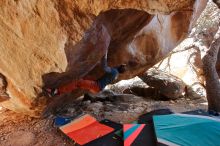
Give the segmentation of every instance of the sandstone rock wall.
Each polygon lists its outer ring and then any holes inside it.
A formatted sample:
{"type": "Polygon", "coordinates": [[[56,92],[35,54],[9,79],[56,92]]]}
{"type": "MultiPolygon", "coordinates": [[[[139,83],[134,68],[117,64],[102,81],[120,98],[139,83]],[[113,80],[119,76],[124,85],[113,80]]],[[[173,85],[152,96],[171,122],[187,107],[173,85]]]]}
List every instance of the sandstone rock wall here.
{"type": "Polygon", "coordinates": [[[6,101],[3,105],[14,110],[26,113],[30,113],[33,101],[41,90],[42,81],[41,78],[42,74],[52,71],[64,71],[66,66],[66,57],[63,48],[66,38],[59,22],[59,16],[54,4],[52,1],[21,0],[15,1],[12,0],[8,1],[1,1],[0,4],[0,52],[0,71],[7,79],[8,84],[7,91],[10,97],[10,102],[6,101]]]}
{"type": "Polygon", "coordinates": [[[100,70],[99,61],[107,49],[109,49],[109,65],[114,66],[123,63],[129,64],[129,72],[120,78],[129,78],[141,73],[156,63],[165,54],[186,36],[186,30],[189,26],[189,22],[193,11],[193,0],[160,0],[156,1],[152,0],[145,1],[139,0],[135,1],[131,0],[124,1],[120,0],[109,0],[105,1],[91,0],[79,0],[75,1],[69,0],[6,0],[0,2],[0,73],[6,77],[7,83],[7,93],[11,99],[2,103],[5,107],[13,110],[31,115],[38,115],[44,105],[45,98],[39,98],[43,85],[53,85],[57,86],[61,82],[79,78],[87,75],[96,79],[101,75],[100,70]],[[155,13],[172,14],[168,16],[160,14],[157,16],[146,12],[155,13]],[[160,33],[158,30],[159,23],[163,38],[159,37],[160,33]],[[138,33],[145,25],[145,29],[138,33]],[[104,24],[104,27],[99,25],[100,23],[104,24]],[[146,45],[145,41],[151,45],[146,45]],[[152,25],[147,26],[148,22],[152,25]],[[90,72],[94,67],[94,71],[90,72]]]}

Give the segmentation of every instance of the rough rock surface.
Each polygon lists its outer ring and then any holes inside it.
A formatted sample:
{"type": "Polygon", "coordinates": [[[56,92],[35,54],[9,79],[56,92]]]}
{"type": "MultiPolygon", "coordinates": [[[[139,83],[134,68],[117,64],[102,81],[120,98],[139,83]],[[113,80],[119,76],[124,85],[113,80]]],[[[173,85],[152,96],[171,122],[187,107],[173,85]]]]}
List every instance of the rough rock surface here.
{"type": "Polygon", "coordinates": [[[165,72],[153,69],[149,69],[144,75],[140,77],[145,83],[151,87],[155,88],[158,92],[160,94],[170,99],[175,99],[180,97],[184,95],[185,94],[185,90],[186,86],[184,82],[180,79],[176,77],[165,72]]]}
{"type": "Polygon", "coordinates": [[[93,114],[94,114],[98,117],[106,119],[110,119],[118,122],[125,123],[129,123],[133,121],[139,117],[139,116],[147,111],[147,102],[144,98],[135,96],[136,95],[128,94],[117,94],[113,92],[106,91],[103,93],[102,91],[100,94],[96,95],[90,95],[90,98],[86,98],[89,99],[83,103],[82,109],[88,113],[93,114]],[[114,118],[114,119],[111,118],[115,117],[114,118]]]}
{"type": "Polygon", "coordinates": [[[146,111],[147,106],[147,102],[144,98],[140,97],[130,94],[123,94],[114,92],[110,90],[106,90],[96,94],[92,94],[90,93],[83,96],[74,101],[58,106],[51,107],[49,112],[48,110],[48,116],[55,115],[60,115],[70,117],[76,117],[82,114],[88,113],[92,115],[95,115],[99,120],[106,119],[112,119],[112,117],[114,117],[114,121],[121,122],[130,122],[136,119],[142,114],[146,111]]]}
{"type": "Polygon", "coordinates": [[[193,6],[194,0],[161,0],[157,1],[151,0],[145,1],[139,0],[135,1],[131,0],[125,2],[112,0],[105,1],[76,1],[66,0],[62,1],[42,0],[12,0],[10,1],[0,1],[0,8],[0,73],[6,77],[7,83],[7,93],[11,99],[2,103],[5,107],[13,110],[31,115],[37,115],[42,109],[45,104],[45,98],[39,98],[44,85],[49,87],[56,86],[69,81],[86,76],[96,79],[102,75],[100,71],[99,61],[107,49],[109,50],[108,63],[113,66],[123,63],[129,64],[129,72],[119,77],[126,79],[142,73],[147,69],[152,66],[177,45],[187,34],[187,30],[193,21],[191,17],[194,13],[193,6]],[[154,15],[151,13],[172,13],[169,15],[162,14],[154,15]],[[159,26],[163,35],[160,36],[160,32],[157,26],[159,26]]]}
{"type": "Polygon", "coordinates": [[[0,75],[0,102],[4,101],[9,99],[9,96],[6,92],[7,86],[7,82],[5,77],[1,74],[0,75]]]}

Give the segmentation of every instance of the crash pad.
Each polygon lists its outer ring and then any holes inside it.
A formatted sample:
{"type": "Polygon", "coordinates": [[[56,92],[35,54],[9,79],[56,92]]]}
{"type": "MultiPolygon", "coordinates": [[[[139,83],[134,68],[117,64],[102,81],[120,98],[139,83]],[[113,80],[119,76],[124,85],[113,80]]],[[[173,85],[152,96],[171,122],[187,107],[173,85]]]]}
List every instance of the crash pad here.
{"type": "Polygon", "coordinates": [[[169,109],[156,109],[158,110],[154,110],[150,112],[146,113],[142,115],[138,118],[138,123],[140,124],[144,124],[148,125],[146,126],[144,131],[146,131],[145,138],[146,138],[148,142],[147,143],[148,146],[156,146],[154,145],[161,146],[165,146],[164,144],[157,142],[157,139],[154,126],[153,120],[153,116],[156,115],[166,115],[174,113],[169,109]]]}
{"type": "Polygon", "coordinates": [[[114,129],[110,127],[100,123],[93,117],[87,114],[65,125],[60,127],[60,130],[77,143],[77,144],[82,145],[99,138],[110,133],[114,131],[114,129]]]}
{"type": "Polygon", "coordinates": [[[125,124],[123,125],[124,139],[124,146],[140,146],[147,145],[147,141],[145,140],[147,140],[146,135],[142,134],[145,126],[147,125],[143,124],[125,124]]]}
{"type": "MultiPolygon", "coordinates": [[[[121,129],[116,131],[115,133],[117,137],[123,139],[123,128],[121,129]]],[[[138,124],[138,121],[134,121],[131,123],[127,123],[130,124],[138,124]]]]}
{"type": "Polygon", "coordinates": [[[123,140],[115,135],[115,131],[116,131],[123,128],[122,124],[117,123],[109,120],[107,119],[103,119],[105,120],[100,121],[100,123],[108,126],[113,128],[114,130],[114,131],[106,135],[92,141],[84,145],[85,146],[123,146],[123,140]]]}
{"type": "Polygon", "coordinates": [[[219,136],[220,138],[220,119],[206,116],[195,115],[179,114],[171,114],[169,115],[165,115],[155,116],[153,117],[157,138],[159,142],[169,145],[194,146],[215,146],[220,145],[219,136]]]}

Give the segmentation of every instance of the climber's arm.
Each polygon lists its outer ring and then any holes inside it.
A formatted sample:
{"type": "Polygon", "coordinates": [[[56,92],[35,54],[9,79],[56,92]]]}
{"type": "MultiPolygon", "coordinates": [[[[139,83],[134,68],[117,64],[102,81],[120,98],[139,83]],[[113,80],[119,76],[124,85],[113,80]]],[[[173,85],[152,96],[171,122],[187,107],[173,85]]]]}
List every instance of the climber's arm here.
{"type": "Polygon", "coordinates": [[[111,66],[110,68],[107,64],[107,51],[104,57],[103,55],[102,61],[101,59],[101,64],[105,72],[110,73],[111,71],[111,66]]]}

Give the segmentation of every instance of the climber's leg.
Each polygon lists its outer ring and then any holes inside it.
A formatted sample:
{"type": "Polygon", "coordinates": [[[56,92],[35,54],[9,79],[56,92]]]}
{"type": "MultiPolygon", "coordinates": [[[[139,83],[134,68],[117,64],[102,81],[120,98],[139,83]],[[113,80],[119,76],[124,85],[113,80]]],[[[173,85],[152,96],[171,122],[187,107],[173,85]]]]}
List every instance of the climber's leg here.
{"type": "Polygon", "coordinates": [[[80,79],[81,80],[74,81],[68,84],[58,88],[58,94],[68,93],[74,91],[72,90],[78,89],[76,88],[88,90],[93,93],[96,93],[100,91],[100,87],[99,87],[97,82],[92,80],[88,80],[80,79]]]}
{"type": "Polygon", "coordinates": [[[78,88],[77,85],[78,81],[73,81],[65,85],[58,87],[60,88],[50,89],[44,89],[44,93],[45,91],[47,95],[48,96],[52,97],[60,94],[69,93],[78,88]]]}
{"type": "Polygon", "coordinates": [[[88,80],[82,80],[84,79],[78,81],[78,88],[87,90],[91,92],[92,93],[97,93],[101,90],[97,82],[98,81],[88,80]]]}
{"type": "Polygon", "coordinates": [[[58,92],[57,90],[58,94],[60,94],[69,93],[78,88],[78,81],[73,81],[69,83],[58,88],[58,92]]]}
{"type": "Polygon", "coordinates": [[[62,86],[57,89],[46,89],[46,91],[48,94],[48,95],[52,97],[56,95],[67,93],[69,93],[76,89],[84,89],[90,91],[92,93],[98,93],[100,90],[100,88],[97,82],[98,81],[89,80],[79,79],[81,80],[74,81],[65,85],[62,86]]]}

